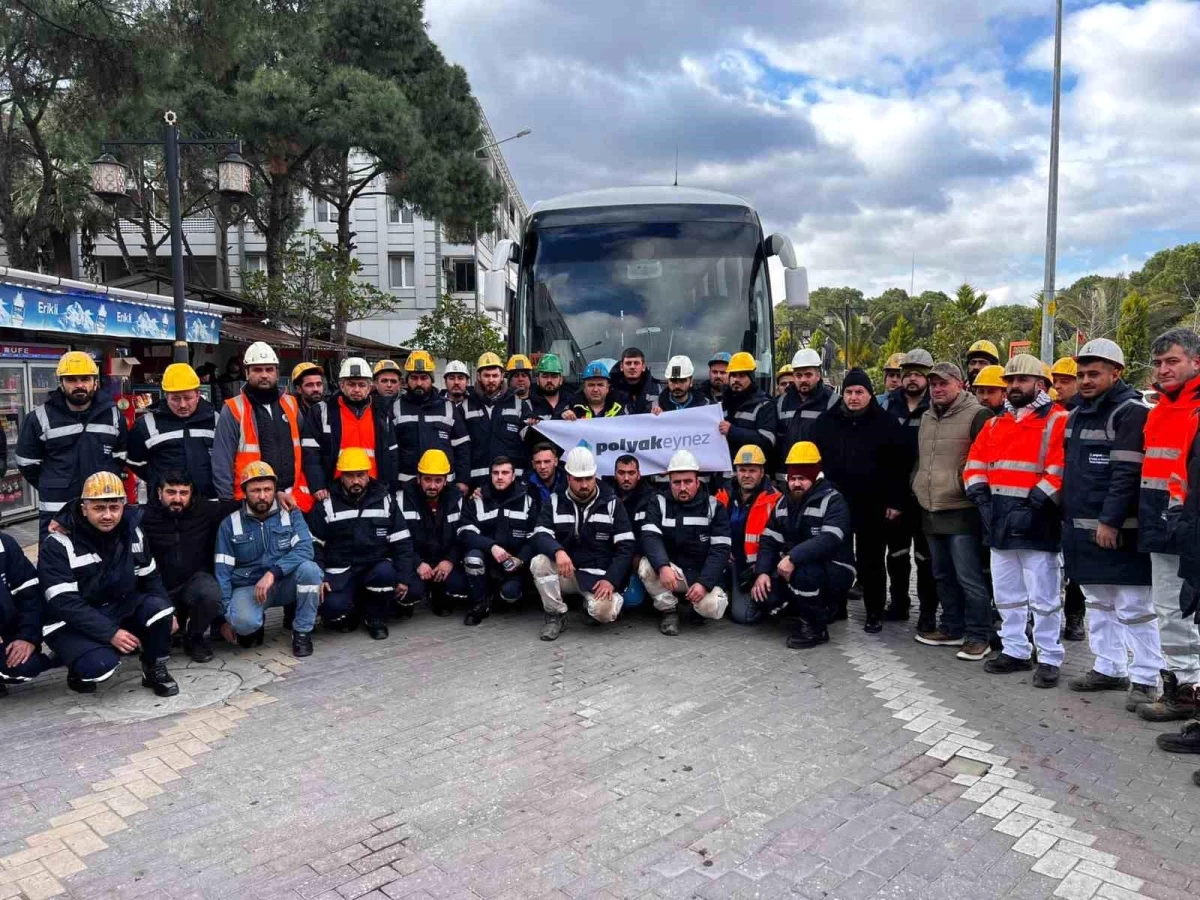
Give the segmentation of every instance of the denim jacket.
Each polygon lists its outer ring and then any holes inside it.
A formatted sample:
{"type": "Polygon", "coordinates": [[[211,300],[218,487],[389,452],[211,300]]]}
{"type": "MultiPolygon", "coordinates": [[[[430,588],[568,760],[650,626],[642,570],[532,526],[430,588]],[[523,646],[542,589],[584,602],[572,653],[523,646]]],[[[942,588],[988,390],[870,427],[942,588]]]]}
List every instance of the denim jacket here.
{"type": "Polygon", "coordinates": [[[214,571],[221,589],[223,604],[227,607],[236,588],[254,585],[266,572],[271,571],[278,580],[291,574],[304,562],[314,560],[312,539],[303,515],[299,511],[287,512],[274,504],[266,520],[260,520],[249,514],[244,507],[224,519],[219,528],[216,543],[214,571]]]}

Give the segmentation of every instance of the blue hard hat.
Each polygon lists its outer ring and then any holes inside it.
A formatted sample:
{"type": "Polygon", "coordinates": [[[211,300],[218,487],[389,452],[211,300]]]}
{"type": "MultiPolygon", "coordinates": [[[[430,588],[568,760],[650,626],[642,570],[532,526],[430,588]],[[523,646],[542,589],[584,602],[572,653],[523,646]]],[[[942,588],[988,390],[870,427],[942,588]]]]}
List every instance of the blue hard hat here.
{"type": "Polygon", "coordinates": [[[583,380],[595,378],[600,378],[609,379],[609,368],[602,362],[598,361],[594,361],[587,364],[581,375],[583,380]]]}
{"type": "Polygon", "coordinates": [[[723,351],[715,354],[709,359],[709,364],[719,362],[728,364],[731,360],[731,354],[723,351]]]}

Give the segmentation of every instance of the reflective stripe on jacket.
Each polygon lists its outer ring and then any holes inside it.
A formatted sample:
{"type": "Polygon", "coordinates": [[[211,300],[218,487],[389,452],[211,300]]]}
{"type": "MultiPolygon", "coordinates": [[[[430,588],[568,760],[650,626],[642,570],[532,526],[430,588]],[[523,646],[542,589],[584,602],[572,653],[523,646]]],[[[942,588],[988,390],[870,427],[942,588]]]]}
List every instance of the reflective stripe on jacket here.
{"type": "MultiPolygon", "coordinates": [[[[261,448],[254,415],[253,405],[243,392],[225,402],[237,427],[237,445],[233,460],[233,478],[232,493],[234,499],[243,500],[245,496],[240,480],[240,474],[248,463],[261,460],[261,448]]],[[[299,412],[295,396],[281,393],[277,401],[286,418],[292,443],[294,470],[293,497],[302,512],[308,512],[312,507],[312,499],[303,470],[299,412]]]]}
{"type": "Polygon", "coordinates": [[[1185,384],[1174,399],[1160,390],[1159,402],[1148,412],[1144,430],[1144,458],[1141,471],[1139,507],[1139,548],[1145,552],[1177,553],[1178,549],[1171,537],[1170,509],[1181,508],[1186,499],[1188,456],[1197,435],[1200,412],[1200,375],[1185,384]]]}
{"type": "MultiPolygon", "coordinates": [[[[755,496],[747,513],[744,531],[743,554],[745,563],[752,566],[756,561],[760,545],[761,536],[768,523],[771,513],[783,495],[764,479],[761,488],[755,496]]],[[[722,488],[715,496],[718,501],[730,511],[731,521],[734,513],[730,508],[730,493],[722,488]]]]}

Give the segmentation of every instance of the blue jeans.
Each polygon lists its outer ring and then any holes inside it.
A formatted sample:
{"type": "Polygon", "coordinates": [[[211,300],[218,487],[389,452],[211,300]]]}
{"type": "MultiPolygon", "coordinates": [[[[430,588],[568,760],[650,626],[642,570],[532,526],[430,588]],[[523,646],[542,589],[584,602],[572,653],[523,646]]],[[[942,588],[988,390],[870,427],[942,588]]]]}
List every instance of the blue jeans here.
{"type": "Polygon", "coordinates": [[[990,609],[991,603],[983,572],[983,564],[978,536],[972,533],[947,535],[927,534],[933,571],[942,612],[940,630],[952,638],[962,637],[967,641],[989,641],[992,632],[990,609]]]}
{"type": "Polygon", "coordinates": [[[255,585],[234,588],[225,616],[237,635],[250,635],[262,627],[266,608],[295,604],[296,608],[292,630],[296,633],[310,633],[315,625],[319,604],[322,570],[315,562],[307,561],[300,564],[293,573],[277,581],[269,593],[267,602],[261,606],[255,599],[255,585]]]}
{"type": "Polygon", "coordinates": [[[743,565],[733,558],[730,564],[729,573],[727,577],[728,583],[730,604],[729,613],[731,620],[736,623],[746,625],[756,624],[764,618],[765,612],[751,597],[748,590],[744,591],[740,589],[740,581],[743,576],[743,565]]]}

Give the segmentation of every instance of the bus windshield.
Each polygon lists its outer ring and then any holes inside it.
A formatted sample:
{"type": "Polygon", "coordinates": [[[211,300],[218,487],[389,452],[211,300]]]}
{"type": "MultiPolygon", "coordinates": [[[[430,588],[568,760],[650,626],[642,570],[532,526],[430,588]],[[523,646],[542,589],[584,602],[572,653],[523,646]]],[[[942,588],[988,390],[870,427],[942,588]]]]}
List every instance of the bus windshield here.
{"type": "Polygon", "coordinates": [[[661,379],[670,356],[689,355],[700,374],[714,352],[747,350],[760,359],[769,351],[770,299],[761,232],[754,211],[733,207],[700,208],[674,207],[675,216],[655,215],[639,208],[613,209],[607,216],[576,213],[562,222],[534,223],[526,237],[520,292],[514,318],[518,345],[526,352],[555,352],[569,369],[568,377],[577,376],[587,362],[598,359],[612,362],[629,346],[643,350],[652,373],[661,379]],[[614,221],[619,217],[639,220],[614,221]]]}

